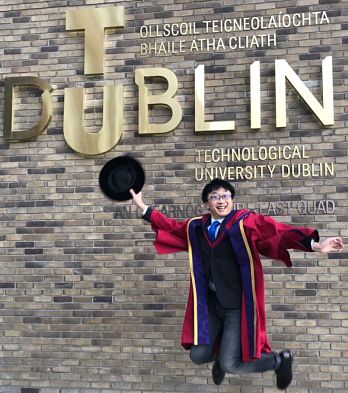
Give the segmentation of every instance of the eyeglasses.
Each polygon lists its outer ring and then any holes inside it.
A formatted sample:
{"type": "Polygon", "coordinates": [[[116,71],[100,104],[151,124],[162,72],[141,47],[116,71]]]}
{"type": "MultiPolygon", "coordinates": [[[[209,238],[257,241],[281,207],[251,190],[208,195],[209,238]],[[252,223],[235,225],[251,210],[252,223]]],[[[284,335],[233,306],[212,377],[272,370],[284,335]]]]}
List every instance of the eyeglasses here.
{"type": "Polygon", "coordinates": [[[232,197],[232,195],[230,194],[226,194],[220,195],[215,193],[215,194],[210,195],[208,199],[215,201],[219,201],[221,199],[226,201],[231,199],[232,197]]]}

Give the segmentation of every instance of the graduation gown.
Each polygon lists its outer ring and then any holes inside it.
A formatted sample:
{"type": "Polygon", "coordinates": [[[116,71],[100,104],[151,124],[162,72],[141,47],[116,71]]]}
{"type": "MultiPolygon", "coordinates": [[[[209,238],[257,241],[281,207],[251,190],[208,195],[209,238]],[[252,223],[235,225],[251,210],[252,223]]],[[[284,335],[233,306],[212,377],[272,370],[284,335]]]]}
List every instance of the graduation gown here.
{"type": "MultiPolygon", "coordinates": [[[[240,266],[243,290],[242,297],[241,339],[243,361],[250,361],[260,358],[263,352],[271,353],[271,347],[267,335],[265,305],[264,276],[259,254],[274,259],[282,261],[288,267],[293,266],[287,249],[295,249],[305,251],[311,251],[311,240],[319,241],[319,235],[317,230],[304,227],[297,227],[277,222],[273,218],[245,210],[233,210],[225,219],[225,232],[217,237],[216,242],[219,242],[219,236],[229,236],[237,261],[240,266]]],[[[185,349],[189,349],[192,345],[209,344],[209,327],[207,301],[207,281],[205,275],[203,262],[196,234],[197,229],[207,232],[207,226],[210,221],[210,214],[183,221],[178,221],[167,217],[155,209],[148,213],[152,228],[157,234],[154,244],[158,254],[186,251],[189,253],[190,279],[190,287],[182,333],[182,344],[185,349]]]]}

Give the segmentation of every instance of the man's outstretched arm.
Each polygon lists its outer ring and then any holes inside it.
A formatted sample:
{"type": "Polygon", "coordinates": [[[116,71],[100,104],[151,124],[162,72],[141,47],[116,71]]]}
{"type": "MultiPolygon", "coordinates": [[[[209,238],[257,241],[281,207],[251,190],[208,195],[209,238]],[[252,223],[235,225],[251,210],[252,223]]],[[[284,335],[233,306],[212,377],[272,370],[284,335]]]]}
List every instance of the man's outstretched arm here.
{"type": "Polygon", "coordinates": [[[278,222],[271,217],[253,213],[245,221],[245,226],[247,230],[247,234],[256,246],[259,253],[270,258],[281,260],[288,266],[292,265],[288,250],[294,249],[302,251],[315,251],[323,253],[338,252],[342,250],[344,246],[342,239],[339,237],[331,237],[324,240],[320,240],[319,232],[315,229],[306,227],[299,227],[278,222]]]}
{"type": "Polygon", "coordinates": [[[151,227],[157,233],[155,244],[156,248],[159,253],[163,253],[183,251],[187,251],[187,227],[189,220],[179,221],[175,219],[167,217],[165,214],[145,204],[141,193],[136,194],[131,188],[130,192],[133,198],[133,201],[137,208],[142,211],[143,219],[151,223],[151,227]]]}

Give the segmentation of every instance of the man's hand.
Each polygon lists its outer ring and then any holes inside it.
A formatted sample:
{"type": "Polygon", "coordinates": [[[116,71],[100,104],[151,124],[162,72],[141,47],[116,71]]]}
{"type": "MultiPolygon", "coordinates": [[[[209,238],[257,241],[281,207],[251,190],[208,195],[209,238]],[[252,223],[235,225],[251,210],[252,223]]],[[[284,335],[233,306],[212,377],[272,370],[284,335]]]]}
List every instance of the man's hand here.
{"type": "Polygon", "coordinates": [[[341,238],[337,237],[331,237],[319,242],[320,243],[313,243],[312,247],[313,251],[317,251],[323,253],[338,252],[343,250],[344,244],[341,238]]]}
{"type": "Polygon", "coordinates": [[[136,206],[142,211],[144,211],[146,210],[148,206],[143,202],[142,198],[142,194],[140,191],[137,195],[132,188],[129,191],[133,198],[133,201],[136,206]]]}

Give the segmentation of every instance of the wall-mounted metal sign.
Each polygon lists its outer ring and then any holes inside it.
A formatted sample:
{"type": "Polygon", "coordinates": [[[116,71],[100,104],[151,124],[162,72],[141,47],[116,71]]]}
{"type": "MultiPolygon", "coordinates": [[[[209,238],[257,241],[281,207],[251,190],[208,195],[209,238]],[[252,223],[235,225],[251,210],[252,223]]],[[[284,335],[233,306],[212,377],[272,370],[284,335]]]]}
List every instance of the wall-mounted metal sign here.
{"type": "MultiPolygon", "coordinates": [[[[64,92],[64,136],[67,143],[74,151],[86,155],[96,155],[104,153],[112,149],[122,137],[124,120],[123,89],[121,85],[105,85],[104,89],[103,108],[103,124],[98,132],[89,132],[84,125],[84,113],[85,109],[84,98],[87,89],[79,87],[66,88],[64,92]]],[[[27,77],[5,78],[5,104],[4,139],[9,142],[23,141],[36,137],[46,129],[53,115],[50,93],[53,89],[49,82],[39,78],[27,77]],[[16,87],[24,87],[29,85],[42,91],[43,106],[42,117],[37,125],[28,130],[19,131],[13,130],[14,102],[14,94],[16,87]]],[[[155,68],[136,68],[135,73],[135,83],[138,87],[138,108],[139,134],[161,134],[173,131],[182,121],[182,108],[176,96],[178,89],[178,80],[175,72],[166,68],[155,68]],[[149,109],[155,106],[168,108],[170,119],[165,123],[150,122],[149,109]],[[155,79],[161,79],[168,86],[162,94],[150,94],[147,84],[155,79]]],[[[291,85],[303,102],[325,128],[334,125],[333,77],[332,56],[328,56],[322,62],[322,105],[315,97],[285,59],[275,60],[275,128],[283,128],[287,126],[286,100],[287,82],[291,85]]],[[[85,35],[85,74],[104,74],[104,36],[106,29],[124,28],[124,8],[120,6],[101,8],[85,8],[66,11],[66,29],[70,31],[83,31],[85,35]]],[[[205,114],[205,72],[204,65],[200,64],[194,70],[195,121],[194,128],[195,133],[215,132],[231,132],[238,131],[238,120],[207,121],[205,114]]],[[[261,129],[262,110],[260,61],[254,61],[250,66],[250,130],[261,129]]],[[[217,24],[206,24],[208,29],[218,28],[217,24]]],[[[191,31],[186,24],[187,30],[187,34],[191,31]]],[[[145,35],[143,28],[141,34],[145,35]]],[[[248,26],[253,26],[251,21],[248,26]]]]}

